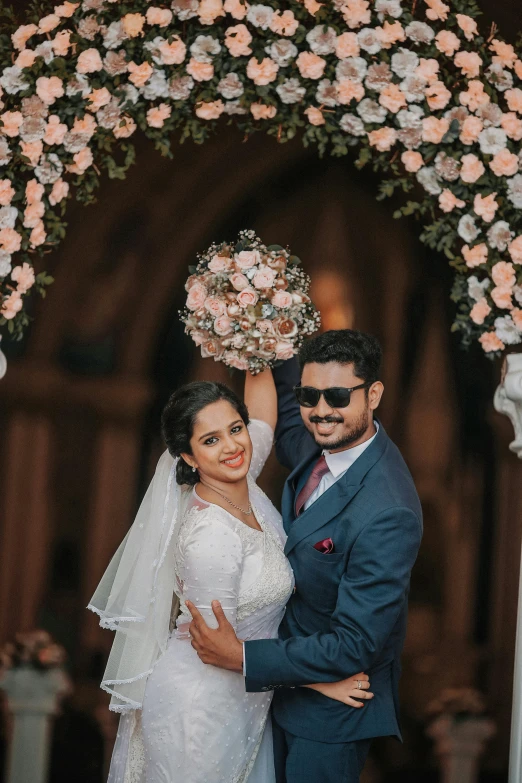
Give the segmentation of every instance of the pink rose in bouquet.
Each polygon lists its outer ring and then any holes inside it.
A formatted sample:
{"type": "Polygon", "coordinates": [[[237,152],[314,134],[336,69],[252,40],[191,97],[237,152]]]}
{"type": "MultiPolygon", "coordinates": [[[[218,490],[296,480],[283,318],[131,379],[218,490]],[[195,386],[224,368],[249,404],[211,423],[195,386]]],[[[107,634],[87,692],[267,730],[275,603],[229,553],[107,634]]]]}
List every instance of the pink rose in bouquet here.
{"type": "Polygon", "coordinates": [[[230,264],[230,260],[226,257],[215,255],[209,263],[208,267],[210,271],[215,273],[219,272],[224,271],[228,268],[230,264]]]}
{"type": "Polygon", "coordinates": [[[261,259],[258,251],[254,250],[250,251],[242,251],[237,255],[236,262],[239,268],[244,270],[249,269],[259,264],[261,259]]]}
{"type": "Polygon", "coordinates": [[[270,267],[266,266],[267,267],[260,267],[256,274],[254,275],[253,280],[253,284],[256,289],[266,289],[272,287],[275,279],[275,273],[270,267]]]}
{"type": "Polygon", "coordinates": [[[272,302],[273,306],[284,309],[291,307],[292,303],[292,295],[285,291],[277,291],[272,298],[272,302]]]}
{"type": "Polygon", "coordinates": [[[201,354],[203,358],[208,358],[212,357],[216,359],[220,357],[223,352],[223,348],[222,344],[218,339],[214,338],[210,338],[203,342],[201,346],[201,354]]]}
{"type": "Polygon", "coordinates": [[[191,287],[188,294],[187,301],[187,307],[191,310],[197,310],[201,308],[205,303],[207,296],[207,291],[204,286],[199,283],[194,283],[191,287]]]}
{"type": "Polygon", "coordinates": [[[237,272],[230,276],[230,281],[234,289],[238,291],[241,291],[249,286],[249,282],[247,277],[241,273],[237,272]]]}
{"type": "Polygon", "coordinates": [[[244,308],[255,305],[257,303],[259,296],[257,292],[249,286],[240,291],[237,298],[239,304],[244,308]]]}
{"type": "Polygon", "coordinates": [[[222,299],[214,297],[208,297],[205,301],[204,306],[207,311],[216,318],[223,315],[225,313],[227,306],[226,302],[222,299]]]}
{"type": "Polygon", "coordinates": [[[232,322],[230,318],[226,315],[222,315],[214,320],[214,329],[216,333],[220,336],[226,336],[232,332],[232,322]]]}
{"type": "Polygon", "coordinates": [[[281,341],[276,344],[275,348],[276,354],[276,358],[282,360],[286,360],[292,357],[295,352],[293,344],[285,341],[281,341]]]}

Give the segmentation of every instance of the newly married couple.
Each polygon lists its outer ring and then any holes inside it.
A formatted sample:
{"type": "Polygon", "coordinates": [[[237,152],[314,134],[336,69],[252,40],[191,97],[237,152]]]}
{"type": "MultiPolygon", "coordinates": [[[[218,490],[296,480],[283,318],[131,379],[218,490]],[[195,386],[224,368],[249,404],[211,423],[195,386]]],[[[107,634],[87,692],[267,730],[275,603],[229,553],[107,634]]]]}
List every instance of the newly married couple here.
{"type": "Polygon", "coordinates": [[[374,415],[384,390],[380,380],[381,349],[374,336],[351,330],[338,330],[308,339],[295,360],[245,380],[245,404],[225,385],[202,381],[176,390],[163,412],[163,432],[167,447],[133,525],[106,572],[90,606],[116,635],[102,686],[112,694],[111,709],[123,712],[108,779],[112,783],[354,783],[358,780],[373,736],[400,736],[398,690],[410,576],[422,535],[421,507],[408,467],[374,415]],[[284,489],[281,516],[255,482],[271,450],[275,431],[276,455],[291,472],[284,489]]]}

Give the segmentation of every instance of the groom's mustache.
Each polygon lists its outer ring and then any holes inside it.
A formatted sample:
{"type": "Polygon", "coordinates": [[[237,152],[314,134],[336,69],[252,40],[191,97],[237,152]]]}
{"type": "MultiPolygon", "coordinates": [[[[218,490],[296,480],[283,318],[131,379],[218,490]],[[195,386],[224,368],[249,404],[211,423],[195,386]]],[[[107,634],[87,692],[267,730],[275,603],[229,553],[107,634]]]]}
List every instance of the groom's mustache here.
{"type": "Polygon", "coordinates": [[[339,417],[333,416],[320,417],[316,415],[309,416],[309,421],[313,423],[341,423],[345,420],[339,417]]]}

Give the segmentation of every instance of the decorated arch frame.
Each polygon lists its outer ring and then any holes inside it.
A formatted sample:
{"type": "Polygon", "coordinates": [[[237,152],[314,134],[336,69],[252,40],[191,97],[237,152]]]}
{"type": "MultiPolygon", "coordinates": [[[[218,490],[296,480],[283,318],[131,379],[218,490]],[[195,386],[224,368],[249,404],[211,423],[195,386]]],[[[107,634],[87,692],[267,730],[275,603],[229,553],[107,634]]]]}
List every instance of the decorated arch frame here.
{"type": "Polygon", "coordinates": [[[452,296],[458,306],[454,326],[466,346],[477,339],[490,358],[522,340],[522,158],[522,58],[492,30],[482,33],[477,23],[479,8],[468,0],[454,0],[450,5],[438,0],[302,0],[251,2],[244,0],[181,0],[155,1],[68,0],[52,9],[33,5],[22,25],[4,7],[0,39],[0,327],[20,339],[28,323],[27,298],[34,289],[43,294],[53,279],[45,272],[43,257],[64,237],[67,200],[92,201],[103,174],[121,179],[135,159],[133,135],[141,130],[163,155],[171,155],[172,141],[190,138],[200,144],[223,122],[234,123],[246,137],[262,129],[281,143],[299,137],[305,145],[315,144],[321,154],[346,155],[353,147],[357,166],[371,165],[382,174],[380,196],[405,193],[396,215],[416,215],[422,221],[421,241],[446,255],[455,272],[452,296]]]}

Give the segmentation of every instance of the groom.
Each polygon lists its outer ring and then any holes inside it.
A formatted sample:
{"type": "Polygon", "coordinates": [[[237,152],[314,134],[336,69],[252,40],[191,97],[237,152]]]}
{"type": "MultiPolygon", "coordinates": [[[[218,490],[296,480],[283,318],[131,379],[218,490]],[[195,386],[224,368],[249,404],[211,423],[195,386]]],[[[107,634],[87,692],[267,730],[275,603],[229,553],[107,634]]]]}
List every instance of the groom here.
{"type": "Polygon", "coordinates": [[[279,639],[240,642],[218,604],[213,604],[220,628],[210,630],[194,607],[191,627],[192,643],[203,662],[245,674],[246,690],[252,692],[276,689],[273,702],[274,751],[278,783],[357,783],[373,737],[394,735],[400,738],[398,688],[401,656],[405,635],[410,574],[422,536],[422,509],[410,474],[402,456],[374,415],[384,390],[380,379],[381,349],[374,336],[351,330],[328,331],[307,341],[299,352],[301,379],[296,362],[288,361],[274,372],[278,393],[278,422],[276,432],[276,452],[280,462],[292,471],[284,488],[282,510],[287,539],[285,550],[294,571],[296,586],[280,628],[279,639]],[[300,685],[344,679],[362,670],[368,673],[374,698],[358,710],[300,685]]]}

